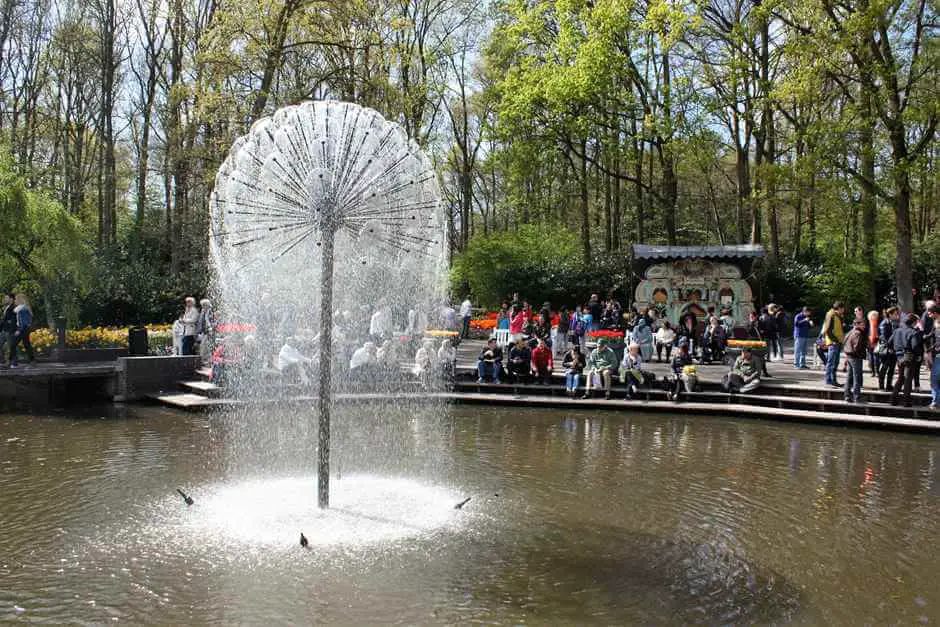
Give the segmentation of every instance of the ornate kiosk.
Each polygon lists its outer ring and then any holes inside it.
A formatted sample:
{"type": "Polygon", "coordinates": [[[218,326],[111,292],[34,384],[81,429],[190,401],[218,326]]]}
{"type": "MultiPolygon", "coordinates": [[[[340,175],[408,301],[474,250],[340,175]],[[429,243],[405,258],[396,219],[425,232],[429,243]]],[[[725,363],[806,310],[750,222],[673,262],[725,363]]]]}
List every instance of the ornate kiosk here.
{"type": "Polygon", "coordinates": [[[711,306],[717,312],[730,307],[733,316],[740,325],[754,308],[752,289],[746,279],[750,275],[753,261],[764,256],[763,246],[757,245],[709,246],[673,246],[633,245],[633,269],[639,279],[635,292],[635,303],[638,310],[648,308],[657,310],[661,316],[676,324],[683,315],[690,311],[701,319],[711,306]]]}

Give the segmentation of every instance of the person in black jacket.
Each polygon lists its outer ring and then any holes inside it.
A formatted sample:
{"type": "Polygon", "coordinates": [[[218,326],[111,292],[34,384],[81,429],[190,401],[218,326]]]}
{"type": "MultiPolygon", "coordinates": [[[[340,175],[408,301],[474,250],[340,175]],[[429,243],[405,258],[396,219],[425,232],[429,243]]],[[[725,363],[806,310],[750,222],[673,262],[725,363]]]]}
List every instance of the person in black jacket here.
{"type": "Polygon", "coordinates": [[[528,383],[530,379],[530,373],[531,351],[524,339],[520,337],[514,346],[510,349],[508,357],[508,374],[510,382],[517,383],[528,383]]]}
{"type": "MultiPolygon", "coordinates": [[[[746,339],[768,342],[762,331],[758,316],[755,311],[751,311],[748,318],[748,322],[746,326],[746,339]]],[[[762,350],[751,350],[752,358],[759,363],[762,378],[773,378],[767,370],[766,361],[767,354],[766,349],[762,350]]]]}
{"type": "Polygon", "coordinates": [[[502,371],[502,359],[503,355],[502,348],[498,346],[496,338],[490,338],[478,357],[477,365],[478,375],[478,383],[483,383],[486,376],[491,376],[494,384],[499,384],[502,371]]]}
{"type": "Polygon", "coordinates": [[[0,308],[0,361],[4,366],[8,365],[8,355],[9,349],[12,345],[13,336],[17,326],[14,297],[14,293],[8,293],[3,296],[2,308],[0,308]]]}
{"type": "Polygon", "coordinates": [[[893,333],[892,344],[897,361],[897,377],[892,391],[891,404],[896,406],[903,385],[904,403],[905,407],[911,407],[912,403],[911,398],[912,385],[914,376],[914,369],[919,367],[923,354],[923,343],[921,331],[915,327],[919,318],[914,314],[908,314],[901,327],[893,333]]]}
{"type": "Polygon", "coordinates": [[[899,308],[891,307],[885,311],[885,315],[878,328],[879,337],[878,360],[878,384],[879,390],[889,390],[893,388],[894,373],[896,366],[896,357],[893,347],[893,336],[899,325],[899,308]]]}

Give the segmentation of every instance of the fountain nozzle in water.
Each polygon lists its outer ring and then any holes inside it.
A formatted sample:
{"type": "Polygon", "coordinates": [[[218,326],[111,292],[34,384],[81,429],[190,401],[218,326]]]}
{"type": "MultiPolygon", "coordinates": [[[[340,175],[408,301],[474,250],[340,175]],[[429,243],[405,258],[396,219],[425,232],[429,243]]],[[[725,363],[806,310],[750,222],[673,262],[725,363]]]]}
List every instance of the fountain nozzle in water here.
{"type": "Polygon", "coordinates": [[[177,488],[177,490],[176,490],[182,497],[187,506],[191,506],[194,504],[194,500],[188,495],[181,490],[182,489],[177,488]]]}

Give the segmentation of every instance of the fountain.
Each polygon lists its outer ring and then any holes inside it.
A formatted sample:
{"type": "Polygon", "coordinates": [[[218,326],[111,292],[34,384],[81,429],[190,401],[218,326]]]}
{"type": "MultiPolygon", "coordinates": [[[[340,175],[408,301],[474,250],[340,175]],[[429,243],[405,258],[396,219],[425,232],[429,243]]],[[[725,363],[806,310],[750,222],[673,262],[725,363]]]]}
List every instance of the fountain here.
{"type": "Polygon", "coordinates": [[[352,306],[377,299],[375,280],[366,280],[373,268],[397,267],[395,284],[384,283],[389,297],[402,296],[401,287],[407,277],[418,290],[420,299],[428,303],[440,289],[443,249],[440,194],[433,166],[417,145],[409,141],[401,128],[372,110],[344,102],[309,102],[284,108],[254,123],[247,135],[238,139],[218,172],[211,204],[211,246],[223,305],[235,312],[261,290],[301,293],[301,307],[319,308],[319,366],[318,507],[329,507],[330,453],[334,309],[334,283],[340,275],[344,304],[352,306]],[[319,294],[305,289],[318,284],[319,294]],[[364,290],[372,300],[364,301],[364,290]]]}

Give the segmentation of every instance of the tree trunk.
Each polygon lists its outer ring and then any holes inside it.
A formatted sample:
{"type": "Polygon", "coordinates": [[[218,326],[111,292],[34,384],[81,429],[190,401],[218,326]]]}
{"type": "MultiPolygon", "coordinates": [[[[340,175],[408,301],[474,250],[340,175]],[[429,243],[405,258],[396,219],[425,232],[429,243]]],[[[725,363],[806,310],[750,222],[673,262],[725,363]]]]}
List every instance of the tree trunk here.
{"type": "Polygon", "coordinates": [[[860,95],[861,125],[859,139],[860,158],[861,216],[862,235],[861,240],[861,255],[866,274],[866,300],[869,306],[875,306],[875,236],[876,216],[875,165],[875,149],[874,140],[875,122],[870,75],[868,81],[864,80],[860,95]]]}
{"type": "Polygon", "coordinates": [[[100,128],[102,141],[101,176],[101,187],[99,199],[99,230],[98,237],[99,245],[105,246],[116,241],[116,176],[115,143],[113,127],[114,94],[115,86],[115,35],[117,27],[114,0],[103,0],[99,26],[101,35],[101,79],[100,128]]]}
{"type": "Polygon", "coordinates": [[[587,151],[587,142],[582,140],[582,155],[579,180],[580,188],[581,237],[584,263],[589,264],[591,260],[592,254],[590,238],[589,207],[589,191],[587,151]]]}
{"type": "Polygon", "coordinates": [[[678,195],[678,182],[675,170],[675,158],[672,143],[673,136],[671,114],[671,76],[670,59],[668,51],[663,53],[662,58],[663,68],[662,72],[663,86],[663,113],[664,121],[669,130],[664,138],[660,138],[660,159],[662,171],[662,198],[664,214],[664,224],[669,245],[677,245],[677,219],[676,214],[678,195]]]}

